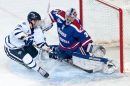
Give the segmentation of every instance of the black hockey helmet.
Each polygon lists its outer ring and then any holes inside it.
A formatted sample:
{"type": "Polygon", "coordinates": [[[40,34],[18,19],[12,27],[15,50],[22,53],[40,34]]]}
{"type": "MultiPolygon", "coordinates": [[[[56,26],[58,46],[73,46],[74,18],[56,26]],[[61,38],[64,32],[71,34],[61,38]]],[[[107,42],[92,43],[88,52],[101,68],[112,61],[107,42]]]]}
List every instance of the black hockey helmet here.
{"type": "Polygon", "coordinates": [[[41,16],[36,12],[33,11],[29,13],[27,17],[27,19],[30,23],[32,20],[36,21],[37,20],[41,20],[41,16]]]}

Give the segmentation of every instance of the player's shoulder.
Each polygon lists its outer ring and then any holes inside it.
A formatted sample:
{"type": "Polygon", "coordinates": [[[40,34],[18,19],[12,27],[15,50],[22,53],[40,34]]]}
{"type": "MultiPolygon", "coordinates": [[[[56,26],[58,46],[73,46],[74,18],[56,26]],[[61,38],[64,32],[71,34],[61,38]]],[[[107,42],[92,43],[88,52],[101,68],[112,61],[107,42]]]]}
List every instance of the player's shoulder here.
{"type": "Polygon", "coordinates": [[[51,13],[54,14],[59,17],[65,18],[65,11],[58,9],[54,9],[56,10],[52,10],[51,13]]]}
{"type": "Polygon", "coordinates": [[[71,24],[71,26],[78,28],[80,28],[81,24],[79,19],[77,17],[71,24]]]}
{"type": "Polygon", "coordinates": [[[62,10],[57,14],[60,15],[63,17],[65,17],[65,11],[62,10]]]}
{"type": "Polygon", "coordinates": [[[22,28],[30,27],[29,26],[29,22],[27,21],[21,21],[16,25],[18,25],[22,28]]]}
{"type": "Polygon", "coordinates": [[[30,26],[28,21],[27,20],[25,21],[21,21],[16,25],[15,29],[18,28],[20,28],[22,31],[27,32],[30,30],[30,26]]]}
{"type": "Polygon", "coordinates": [[[84,30],[80,21],[80,19],[76,18],[71,24],[70,26],[74,28],[75,30],[79,32],[83,32],[84,30]]]}

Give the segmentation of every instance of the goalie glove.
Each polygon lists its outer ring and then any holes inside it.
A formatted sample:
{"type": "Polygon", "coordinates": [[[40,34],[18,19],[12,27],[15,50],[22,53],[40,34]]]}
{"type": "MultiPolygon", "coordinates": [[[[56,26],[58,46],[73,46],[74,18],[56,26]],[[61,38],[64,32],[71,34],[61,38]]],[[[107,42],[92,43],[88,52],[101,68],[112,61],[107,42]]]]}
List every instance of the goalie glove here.
{"type": "Polygon", "coordinates": [[[87,48],[87,53],[88,51],[91,55],[92,53],[92,56],[97,57],[104,57],[106,52],[106,51],[105,47],[104,47],[100,45],[95,45],[89,44],[87,48]]]}
{"type": "Polygon", "coordinates": [[[47,31],[53,27],[53,24],[51,24],[47,26],[43,28],[42,27],[42,32],[47,31]]]}

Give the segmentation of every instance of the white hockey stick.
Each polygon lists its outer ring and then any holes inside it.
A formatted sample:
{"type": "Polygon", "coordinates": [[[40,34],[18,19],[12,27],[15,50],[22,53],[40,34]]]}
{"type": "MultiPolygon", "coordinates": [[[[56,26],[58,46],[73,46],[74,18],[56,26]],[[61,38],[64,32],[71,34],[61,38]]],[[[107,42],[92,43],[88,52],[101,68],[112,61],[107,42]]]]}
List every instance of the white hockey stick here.
{"type": "MultiPolygon", "coordinates": [[[[42,28],[43,34],[45,30],[46,31],[47,31],[53,27],[53,24],[51,23],[47,25],[45,23],[45,27],[42,28]]],[[[49,0],[47,10],[47,15],[49,15],[50,5],[50,0],[49,0]]],[[[51,17],[48,16],[45,20],[51,17]]],[[[50,21],[51,21],[51,20],[50,19],[50,21]]]]}
{"type": "MultiPolygon", "coordinates": [[[[41,48],[36,45],[33,44],[33,46],[34,46],[40,50],[38,52],[39,56],[38,60],[40,67],[44,69],[44,64],[42,60],[41,59],[41,55],[42,51],[46,51],[45,50],[41,48]]],[[[52,53],[54,52],[50,52],[48,53],[52,53]]]]}
{"type": "Polygon", "coordinates": [[[41,59],[41,55],[42,51],[41,48],[38,52],[39,56],[38,60],[40,67],[44,69],[44,65],[42,60],[41,59]]]}
{"type": "Polygon", "coordinates": [[[50,0],[49,1],[48,3],[47,14],[49,14],[50,4],[50,0]]]}

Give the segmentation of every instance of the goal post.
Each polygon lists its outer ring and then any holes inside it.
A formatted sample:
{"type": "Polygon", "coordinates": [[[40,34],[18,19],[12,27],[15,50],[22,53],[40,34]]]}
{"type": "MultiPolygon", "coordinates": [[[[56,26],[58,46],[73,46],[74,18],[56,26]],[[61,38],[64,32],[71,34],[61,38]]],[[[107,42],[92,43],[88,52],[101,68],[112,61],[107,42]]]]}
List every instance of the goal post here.
{"type": "Polygon", "coordinates": [[[86,30],[91,37],[92,35],[92,39],[94,39],[95,43],[95,44],[99,44],[106,45],[108,47],[119,46],[119,50],[120,50],[118,54],[119,54],[120,58],[116,58],[121,60],[119,60],[120,67],[120,71],[122,74],[124,70],[123,51],[123,13],[122,8],[116,6],[105,1],[101,0],[79,0],[80,7],[79,5],[80,13],[80,19],[84,29],[86,29],[86,30]],[[98,39],[98,36],[100,35],[103,36],[105,35],[105,37],[104,38],[100,37],[98,39]],[[109,30],[111,30],[110,33],[108,33],[107,32],[109,32],[109,30]],[[94,31],[95,29],[97,31],[94,31]],[[99,33],[96,32],[99,31],[99,33]],[[108,39],[108,41],[105,40],[108,39]],[[118,43],[119,40],[119,45],[118,43]],[[93,31],[91,31],[92,29],[93,31]],[[105,34],[105,30],[106,32],[105,34]],[[103,35],[102,33],[103,31],[103,35]],[[98,34],[99,34],[99,35],[96,35],[98,34]],[[107,35],[109,36],[106,36],[107,35]]]}
{"type": "Polygon", "coordinates": [[[112,7],[114,9],[119,11],[119,30],[120,34],[119,32],[120,40],[120,70],[122,74],[123,72],[123,14],[122,9],[118,7],[108,3],[102,0],[95,0],[97,1],[108,6],[112,7]]]}

